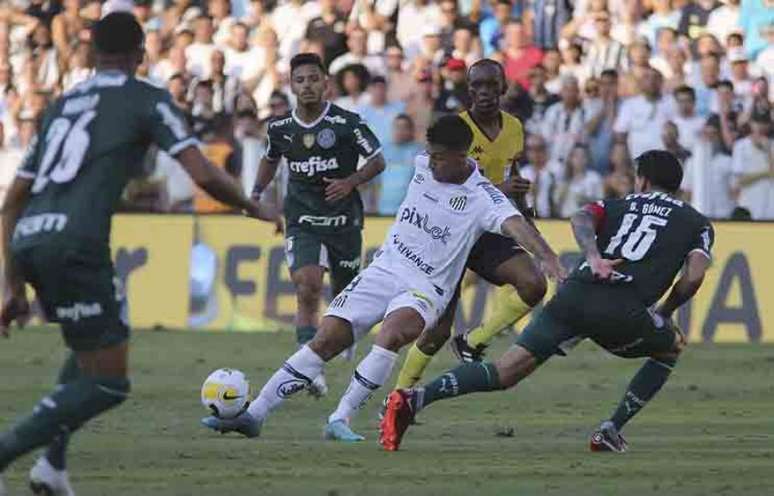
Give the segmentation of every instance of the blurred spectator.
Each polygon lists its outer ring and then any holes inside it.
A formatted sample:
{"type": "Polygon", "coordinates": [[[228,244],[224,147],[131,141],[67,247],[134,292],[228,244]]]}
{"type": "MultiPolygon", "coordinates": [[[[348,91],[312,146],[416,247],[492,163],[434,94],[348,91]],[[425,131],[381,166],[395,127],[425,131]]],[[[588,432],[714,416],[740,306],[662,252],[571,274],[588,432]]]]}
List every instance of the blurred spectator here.
{"type": "Polygon", "coordinates": [[[383,154],[385,158],[386,168],[378,178],[379,183],[378,206],[377,210],[380,215],[393,215],[397,213],[399,207],[403,200],[414,173],[414,159],[422,150],[422,145],[415,140],[415,132],[413,120],[407,114],[400,114],[392,122],[392,135],[390,139],[383,141],[383,154]]]}
{"type": "Polygon", "coordinates": [[[740,6],[741,0],[723,0],[723,4],[711,12],[708,18],[706,27],[707,31],[715,36],[718,40],[726,40],[728,35],[740,29],[740,6]]]}
{"type": "Polygon", "coordinates": [[[748,58],[742,48],[729,49],[728,56],[728,61],[730,65],[730,78],[734,88],[734,93],[739,101],[751,100],[752,90],[752,78],[748,69],[748,58]]]}
{"type": "MultiPolygon", "coordinates": [[[[541,67],[545,70],[545,88],[551,93],[558,94],[561,87],[561,77],[562,61],[560,52],[556,49],[548,49],[544,51],[544,56],[541,67]]],[[[529,78],[532,78],[532,74],[530,74],[529,78]]],[[[535,83],[532,80],[531,85],[535,83]]]]}
{"type": "Polygon", "coordinates": [[[480,40],[471,29],[464,27],[460,27],[455,30],[452,37],[452,49],[444,54],[450,58],[455,58],[463,60],[469,66],[481,58],[482,54],[480,40]]]}
{"type": "Polygon", "coordinates": [[[495,0],[493,8],[493,15],[486,18],[481,22],[479,30],[483,48],[483,56],[488,57],[493,53],[501,49],[501,42],[504,35],[504,31],[507,24],[511,18],[512,5],[510,0],[495,0]]]}
{"type": "Polygon", "coordinates": [[[662,142],[662,146],[661,148],[670,152],[674,155],[683,163],[691,156],[691,151],[682,146],[680,142],[681,131],[674,122],[670,120],[664,123],[661,135],[662,142]]]}
{"type": "Polygon", "coordinates": [[[697,105],[696,110],[699,116],[705,117],[711,113],[712,109],[717,109],[716,92],[717,85],[720,81],[720,59],[718,55],[710,53],[703,56],[700,62],[700,79],[693,84],[696,92],[697,105]]]}
{"type": "Polygon", "coordinates": [[[552,49],[557,47],[562,29],[572,17],[572,6],[570,2],[566,0],[533,0],[532,6],[533,14],[533,19],[532,28],[535,45],[542,49],[552,49]]]}
{"type": "Polygon", "coordinates": [[[447,53],[451,52],[454,47],[454,39],[458,30],[463,30],[471,35],[471,40],[477,35],[478,29],[477,24],[466,17],[460,15],[458,7],[457,0],[441,0],[438,2],[441,13],[440,26],[441,47],[447,53]]]}
{"type": "Polygon", "coordinates": [[[682,8],[680,20],[678,27],[678,32],[693,42],[694,42],[705,32],[710,13],[721,5],[717,0],[693,0],[682,8]]]}
{"type": "Polygon", "coordinates": [[[673,95],[676,105],[676,111],[672,119],[679,130],[680,135],[679,140],[680,145],[687,150],[692,150],[695,143],[705,126],[706,119],[698,116],[695,109],[696,103],[696,96],[694,90],[687,86],[681,86],[674,91],[673,95]]]}
{"type": "MultiPolygon", "coordinates": [[[[562,79],[561,100],[547,109],[541,128],[541,133],[550,146],[550,160],[557,164],[564,164],[570,152],[577,143],[583,140],[586,117],[586,111],[582,104],[580,90],[577,79],[572,76],[567,76],[562,79]]],[[[552,170],[556,175],[561,171],[552,170]]]]}
{"type": "Polygon", "coordinates": [[[380,143],[384,143],[388,142],[393,134],[393,122],[397,116],[405,111],[405,105],[403,102],[389,101],[387,97],[387,84],[385,78],[381,76],[374,76],[369,83],[368,91],[369,97],[367,102],[357,107],[356,111],[367,123],[378,139],[380,143]]]}
{"type": "Polygon", "coordinates": [[[231,26],[229,39],[224,48],[225,52],[226,60],[225,72],[230,76],[238,78],[244,83],[248,83],[259,77],[265,66],[266,52],[261,46],[254,45],[250,45],[249,40],[249,29],[247,25],[240,22],[236,22],[231,26]]]}
{"type": "Polygon", "coordinates": [[[437,113],[459,113],[470,107],[470,101],[466,79],[466,66],[464,61],[459,59],[449,59],[445,67],[443,85],[434,105],[434,111],[437,113]]]}
{"type": "Polygon", "coordinates": [[[186,112],[190,111],[190,105],[187,96],[187,85],[183,75],[178,73],[171,76],[168,82],[168,88],[176,105],[186,112]]]}
{"type": "Polygon", "coordinates": [[[288,0],[276,6],[271,15],[271,27],[277,34],[281,33],[279,47],[280,60],[288,63],[291,57],[299,51],[299,46],[306,33],[307,27],[311,20],[321,15],[321,5],[318,1],[288,0]]]}
{"type": "MultiPolygon", "coordinates": [[[[536,66],[530,70],[529,76],[530,85],[528,95],[531,111],[529,119],[524,122],[525,128],[530,132],[541,134],[546,112],[548,108],[560,101],[560,96],[549,91],[546,85],[546,69],[542,66],[536,66]]],[[[559,91],[561,91],[562,84],[560,80],[559,91]]]]}
{"type": "Polygon", "coordinates": [[[525,88],[529,88],[528,74],[530,69],[542,63],[543,54],[542,50],[530,44],[530,42],[524,26],[520,20],[510,20],[505,28],[503,53],[505,57],[504,62],[505,73],[508,80],[519,83],[525,88]]]}
{"type": "Polygon", "coordinates": [[[611,173],[605,178],[604,193],[604,197],[609,199],[622,198],[634,191],[635,179],[635,173],[631,158],[627,147],[625,143],[615,143],[610,153],[610,157],[611,173]]]}
{"type": "Polygon", "coordinates": [[[434,89],[432,77],[429,71],[423,70],[416,70],[413,75],[416,81],[415,89],[406,100],[406,112],[413,120],[416,131],[416,136],[418,141],[424,142],[426,131],[430,124],[433,115],[434,95],[433,97],[434,89]]]}
{"type": "Polygon", "coordinates": [[[663,29],[676,30],[678,27],[681,15],[680,11],[673,8],[673,0],[652,0],[651,5],[653,10],[646,20],[641,23],[638,30],[638,34],[645,37],[652,46],[656,46],[657,42],[657,38],[663,29]]]}
{"type": "Polygon", "coordinates": [[[187,70],[196,77],[205,79],[210,78],[212,54],[217,49],[213,42],[213,35],[214,31],[212,18],[205,15],[201,15],[194,21],[194,41],[186,49],[185,53],[187,60],[187,70]]]}
{"type": "Polygon", "coordinates": [[[750,124],[751,132],[749,136],[740,140],[734,145],[732,158],[734,175],[739,192],[738,205],[749,210],[754,220],[774,220],[774,143],[770,137],[771,119],[770,114],[754,114],[750,124]]]}
{"type": "Polygon", "coordinates": [[[405,61],[403,51],[399,46],[392,45],[386,50],[386,76],[388,87],[388,100],[393,101],[406,101],[414,89],[414,78],[405,61]]]}
{"type": "Polygon", "coordinates": [[[9,140],[7,145],[3,146],[2,133],[0,131],[0,204],[4,201],[7,190],[16,176],[16,172],[23,159],[26,150],[37,132],[37,124],[35,120],[30,118],[21,118],[18,123],[19,129],[18,133],[13,140],[9,140]]]}
{"type": "Polygon", "coordinates": [[[418,57],[423,57],[432,62],[434,66],[440,66],[442,63],[445,56],[441,40],[441,32],[439,27],[434,25],[428,25],[423,30],[422,36],[419,45],[418,57]]]}
{"type": "Polygon", "coordinates": [[[749,56],[754,60],[761,51],[767,47],[768,41],[764,32],[774,24],[774,11],[769,0],[742,0],[739,18],[743,32],[745,33],[745,47],[749,56]]]}
{"type": "Polygon", "coordinates": [[[626,64],[626,48],[619,42],[611,38],[610,34],[612,25],[610,15],[606,12],[600,12],[595,15],[594,19],[596,30],[596,34],[591,43],[585,61],[588,75],[595,77],[599,76],[604,70],[611,69],[617,70],[626,64]]]}
{"type": "Polygon", "coordinates": [[[60,56],[64,59],[68,59],[78,43],[78,34],[85,24],[83,19],[80,14],[80,0],[63,0],[62,3],[63,10],[53,18],[51,23],[52,37],[55,46],[60,56]]]}
{"type": "Polygon", "coordinates": [[[646,40],[642,39],[638,39],[629,45],[627,52],[627,70],[621,82],[621,92],[622,96],[632,96],[640,93],[640,82],[652,68],[650,63],[652,50],[646,40]]]}
{"type": "Polygon", "coordinates": [[[560,50],[562,61],[562,65],[560,71],[560,76],[571,75],[577,78],[580,83],[584,83],[589,76],[586,66],[581,63],[582,55],[582,48],[579,44],[571,43],[566,40],[560,40],[560,50]]]}
{"type": "Polygon", "coordinates": [[[582,144],[575,144],[571,150],[566,161],[564,174],[556,190],[556,203],[559,217],[568,218],[578,211],[584,204],[601,199],[603,195],[603,181],[601,176],[595,171],[588,169],[591,157],[587,146],[582,144]]]}
{"type": "Polygon", "coordinates": [[[376,54],[382,53],[389,44],[394,44],[399,0],[355,0],[349,18],[349,23],[351,27],[358,25],[368,33],[368,53],[376,54]]]}
{"type": "Polygon", "coordinates": [[[360,64],[366,67],[371,74],[377,74],[384,75],[386,72],[385,62],[379,55],[369,55],[367,51],[367,33],[363,30],[358,28],[351,31],[347,43],[348,51],[334,59],[330,65],[329,71],[331,75],[335,75],[348,66],[356,64],[360,64]]]}
{"type": "Polygon", "coordinates": [[[430,28],[439,29],[441,22],[441,13],[439,5],[429,0],[405,0],[401,2],[398,12],[397,25],[397,38],[398,42],[403,48],[408,58],[413,59],[420,51],[421,40],[426,28],[430,28]]]}
{"type": "MultiPolygon", "coordinates": [[[[233,139],[232,119],[222,114],[213,120],[211,131],[204,136],[204,144],[201,151],[213,165],[224,170],[230,175],[238,179],[241,171],[241,152],[233,139]]],[[[197,187],[194,198],[194,210],[198,213],[213,213],[229,211],[229,207],[213,199],[202,190],[197,187]]]]}
{"type": "Polygon", "coordinates": [[[526,151],[527,165],[521,169],[522,177],[532,182],[532,188],[527,195],[528,205],[535,210],[537,217],[544,218],[549,218],[556,215],[556,210],[554,200],[556,181],[554,174],[550,171],[548,150],[544,138],[537,134],[529,135],[526,141],[526,151]]]}
{"type": "Polygon", "coordinates": [[[733,175],[731,157],[721,138],[721,124],[718,115],[712,115],[705,123],[692,151],[692,156],[685,164],[684,177],[682,187],[685,198],[700,212],[710,218],[723,219],[728,219],[735,206],[732,187],[733,175]]]}
{"type": "Polygon", "coordinates": [[[237,21],[231,14],[231,6],[229,0],[207,0],[207,13],[212,19],[214,31],[213,39],[216,45],[222,47],[227,44],[231,36],[231,30],[233,26],[237,21]]]}
{"type": "Polygon", "coordinates": [[[614,70],[607,70],[602,72],[599,81],[599,98],[587,100],[585,116],[585,130],[591,155],[591,161],[590,168],[603,175],[607,174],[611,169],[611,151],[614,141],[614,126],[617,112],[621,104],[618,94],[618,73],[614,70]]]}
{"type": "MultiPolygon", "coordinates": [[[[340,56],[347,52],[346,17],[337,8],[335,0],[320,0],[320,5],[321,11],[320,16],[311,19],[306,29],[305,38],[314,41],[318,41],[322,43],[323,47],[323,61],[326,66],[330,66],[331,62],[340,56]]],[[[370,12],[369,8],[373,6],[365,2],[360,1],[357,5],[363,6],[370,12]]],[[[366,15],[374,16],[378,14],[371,13],[366,15]]],[[[355,9],[352,14],[355,15],[355,9]]]]}
{"type": "Polygon", "coordinates": [[[345,109],[354,112],[356,111],[358,107],[369,103],[369,96],[366,91],[369,81],[369,74],[366,68],[362,65],[357,64],[347,66],[338,72],[336,79],[340,97],[335,100],[336,104],[345,109]]]}
{"type": "Polygon", "coordinates": [[[617,141],[626,142],[633,158],[637,158],[641,153],[650,149],[662,149],[661,135],[665,123],[673,117],[672,104],[661,95],[662,77],[655,69],[649,69],[640,82],[641,94],[624,100],[618,113],[614,127],[617,141]]]}

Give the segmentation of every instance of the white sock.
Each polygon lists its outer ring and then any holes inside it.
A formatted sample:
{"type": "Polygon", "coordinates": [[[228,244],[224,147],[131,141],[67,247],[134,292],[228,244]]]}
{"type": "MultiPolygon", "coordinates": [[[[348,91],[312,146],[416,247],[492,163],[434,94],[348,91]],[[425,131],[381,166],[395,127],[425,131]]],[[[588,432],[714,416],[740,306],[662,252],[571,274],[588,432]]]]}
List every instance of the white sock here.
{"type": "Polygon", "coordinates": [[[371,397],[374,391],[383,385],[390,375],[398,354],[381,347],[374,345],[368,355],[358,364],[349,386],[335,411],[329,418],[329,422],[341,420],[349,421],[357,409],[362,408],[371,397]]]}
{"type": "Polygon", "coordinates": [[[262,420],[288,397],[302,390],[315,378],[322,372],[325,363],[322,358],[307,346],[303,346],[282,365],[274,374],[264,386],[257,398],[251,402],[247,411],[255,418],[262,420]]]}

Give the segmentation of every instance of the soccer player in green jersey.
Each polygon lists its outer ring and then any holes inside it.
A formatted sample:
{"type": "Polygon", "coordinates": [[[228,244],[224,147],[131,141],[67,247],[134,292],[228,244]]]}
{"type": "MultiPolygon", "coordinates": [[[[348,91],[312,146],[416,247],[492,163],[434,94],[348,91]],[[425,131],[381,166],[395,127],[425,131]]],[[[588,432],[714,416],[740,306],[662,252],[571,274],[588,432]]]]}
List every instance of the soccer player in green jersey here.
{"type": "Polygon", "coordinates": [[[623,426],[653,398],[667,381],[685,344],[683,333],[671,322],[674,311],[693,297],[700,288],[711,259],[714,231],[706,217],[675,196],[682,181],[682,168],[676,157],[667,151],[650,150],[637,158],[637,192],[623,199],[607,200],[591,204],[573,216],[572,225],[576,240],[585,257],[551,300],[518,337],[515,345],[494,363],[476,363],[461,365],[420,388],[394,391],[390,396],[381,428],[380,442],[388,451],[397,450],[416,412],[436,401],[480,391],[502,390],[512,387],[527,377],[554,354],[563,355],[578,341],[589,338],[612,354],[626,358],[648,358],[632,380],[616,410],[591,436],[591,451],[625,452],[628,445],[620,433],[623,426]],[[652,309],[671,286],[671,290],[663,303],[652,309]],[[680,278],[673,285],[676,275],[682,271],[680,278]]]}
{"type": "MultiPolygon", "coordinates": [[[[299,347],[313,339],[317,329],[324,271],[329,271],[333,295],[339,294],[357,275],[361,268],[363,206],[357,187],[369,181],[383,171],[385,166],[379,141],[360,117],[324,99],[328,79],[321,59],[315,54],[301,53],[291,59],[291,89],[297,99],[297,107],[290,113],[271,122],[268,129],[268,149],[260,165],[252,198],[257,199],[272,180],[283,156],[290,171],[284,209],[286,224],[286,256],[297,297],[296,334],[299,347]],[[358,162],[362,158],[366,163],[358,170],[358,162]]],[[[321,375],[309,390],[314,394],[325,394],[327,388],[321,375]]]]}
{"type": "MultiPolygon", "coordinates": [[[[204,158],[169,93],[133,76],[145,53],[143,29],[130,13],[112,13],[95,24],[92,35],[97,67],[96,75],[71,89],[48,108],[43,119],[39,139],[32,143],[5,200],[2,212],[4,274],[7,289],[1,315],[0,330],[6,338],[11,323],[24,324],[30,314],[24,283],[32,284],[49,320],[60,324],[66,345],[72,352],[61,371],[57,387],[37,405],[32,413],[0,436],[0,475],[15,459],[38,447],[49,447],[30,472],[30,483],[36,494],[72,494],[65,466],[65,453],[70,436],[86,422],[124,401],[129,393],[127,362],[129,329],[122,315],[122,293],[115,285],[109,242],[112,215],[128,180],[139,172],[144,154],[153,142],[177,158],[196,183],[213,197],[258,218],[274,222],[278,214],[245,197],[238,184],[204,158]]],[[[0,495],[5,493],[0,480],[0,495]]]]}

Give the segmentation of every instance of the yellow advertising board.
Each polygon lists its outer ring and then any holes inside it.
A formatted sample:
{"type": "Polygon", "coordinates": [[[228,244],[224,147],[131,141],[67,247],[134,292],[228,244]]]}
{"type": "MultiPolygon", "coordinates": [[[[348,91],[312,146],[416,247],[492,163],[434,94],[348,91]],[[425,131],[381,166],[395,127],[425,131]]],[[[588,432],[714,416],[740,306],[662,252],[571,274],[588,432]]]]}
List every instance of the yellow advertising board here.
{"type": "MultiPolygon", "coordinates": [[[[274,233],[272,225],[237,216],[209,216],[203,217],[173,216],[119,215],[114,219],[113,246],[117,272],[127,285],[130,322],[137,328],[160,326],[175,329],[208,329],[228,331],[270,332],[292,328],[295,305],[294,293],[285,262],[283,237],[274,233]]],[[[679,311],[678,320],[693,341],[739,342],[774,341],[774,268],[768,252],[774,247],[774,223],[717,223],[713,265],[698,296],[679,311]]],[[[482,283],[466,291],[455,325],[461,328],[474,326],[491,311],[488,285],[482,283]]],[[[568,221],[543,221],[538,224],[540,229],[568,266],[576,262],[579,256],[568,221]]],[[[368,218],[365,229],[366,261],[382,242],[392,219],[368,218]]]]}

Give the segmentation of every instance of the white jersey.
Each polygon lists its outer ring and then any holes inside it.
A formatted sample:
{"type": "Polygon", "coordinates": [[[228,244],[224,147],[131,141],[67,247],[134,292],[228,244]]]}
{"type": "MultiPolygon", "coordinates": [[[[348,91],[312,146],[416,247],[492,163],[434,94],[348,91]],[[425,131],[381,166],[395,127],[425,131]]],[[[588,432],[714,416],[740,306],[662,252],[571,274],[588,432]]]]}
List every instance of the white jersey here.
{"type": "Polygon", "coordinates": [[[485,177],[480,173],[476,163],[470,158],[470,166],[474,170],[463,184],[442,183],[435,180],[429,167],[429,156],[424,153],[415,158],[415,172],[404,200],[397,213],[395,221],[373,263],[394,273],[398,276],[410,280],[420,278],[424,279],[450,297],[462,274],[471,249],[484,232],[501,233],[501,224],[509,217],[521,215],[506,197],[485,177]]]}

